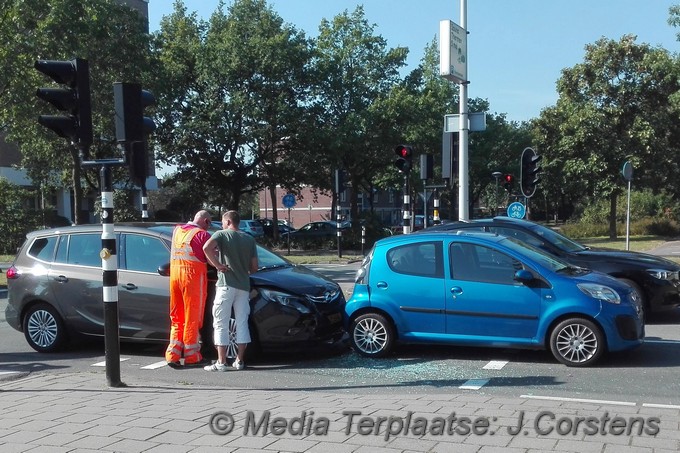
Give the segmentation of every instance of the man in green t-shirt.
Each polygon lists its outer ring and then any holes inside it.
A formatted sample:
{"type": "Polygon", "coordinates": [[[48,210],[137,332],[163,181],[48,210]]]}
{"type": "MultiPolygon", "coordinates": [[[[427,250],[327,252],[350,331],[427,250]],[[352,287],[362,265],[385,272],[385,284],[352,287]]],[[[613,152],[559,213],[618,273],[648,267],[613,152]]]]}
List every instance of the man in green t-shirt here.
{"type": "Polygon", "coordinates": [[[238,347],[237,356],[232,365],[234,369],[241,370],[244,366],[244,354],[248,344],[251,340],[248,324],[248,317],[250,313],[249,297],[250,289],[250,274],[258,270],[257,248],[253,237],[239,230],[240,216],[238,212],[231,210],[222,215],[222,225],[223,229],[213,234],[211,238],[204,244],[203,249],[208,260],[218,271],[218,277],[215,297],[212,309],[213,317],[214,341],[218,355],[217,363],[203,367],[207,371],[225,371],[229,369],[226,363],[226,351],[229,340],[229,323],[233,306],[236,325],[236,342],[238,347]]]}

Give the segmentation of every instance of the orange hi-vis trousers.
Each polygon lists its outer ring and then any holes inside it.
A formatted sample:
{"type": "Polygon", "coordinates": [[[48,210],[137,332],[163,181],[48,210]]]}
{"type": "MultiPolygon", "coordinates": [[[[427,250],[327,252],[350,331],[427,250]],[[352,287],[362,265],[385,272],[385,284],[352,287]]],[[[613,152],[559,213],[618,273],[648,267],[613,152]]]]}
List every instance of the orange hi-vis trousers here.
{"type": "Polygon", "coordinates": [[[201,362],[203,358],[200,352],[199,333],[203,323],[207,291],[207,264],[191,259],[178,259],[173,256],[174,260],[171,262],[170,283],[170,313],[171,327],[169,344],[165,354],[166,362],[179,362],[183,355],[185,365],[201,362]]]}

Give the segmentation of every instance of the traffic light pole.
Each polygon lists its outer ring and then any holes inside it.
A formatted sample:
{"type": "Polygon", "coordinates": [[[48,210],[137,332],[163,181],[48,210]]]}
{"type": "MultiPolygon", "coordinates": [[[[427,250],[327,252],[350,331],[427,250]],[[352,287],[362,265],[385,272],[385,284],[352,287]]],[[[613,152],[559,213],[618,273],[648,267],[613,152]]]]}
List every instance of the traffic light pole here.
{"type": "Polygon", "coordinates": [[[404,172],[403,201],[403,234],[410,234],[411,225],[410,221],[411,217],[410,208],[410,195],[409,180],[409,176],[408,172],[404,172]]]}
{"type": "Polygon", "coordinates": [[[103,164],[100,171],[102,210],[102,233],[101,237],[102,247],[100,254],[102,260],[103,280],[103,294],[105,341],[105,366],[108,385],[112,387],[124,387],[120,377],[120,351],[118,306],[117,252],[115,231],[113,222],[114,206],[111,164],[103,164]]]}

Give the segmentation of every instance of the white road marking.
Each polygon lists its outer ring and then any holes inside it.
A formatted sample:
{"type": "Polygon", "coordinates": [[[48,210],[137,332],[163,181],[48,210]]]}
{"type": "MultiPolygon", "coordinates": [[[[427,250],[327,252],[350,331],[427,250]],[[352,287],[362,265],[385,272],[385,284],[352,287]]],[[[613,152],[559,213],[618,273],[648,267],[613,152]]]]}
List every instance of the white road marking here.
{"type": "Polygon", "coordinates": [[[584,399],[576,398],[556,397],[550,396],[528,395],[520,395],[520,398],[547,400],[569,402],[580,402],[587,403],[604,404],[613,405],[632,406],[636,406],[637,404],[633,402],[617,401],[604,400],[584,399]]]}
{"type": "Polygon", "coordinates": [[[6,375],[20,373],[17,371],[0,371],[0,375],[6,375]]]}
{"type": "Polygon", "coordinates": [[[167,362],[164,360],[159,362],[158,362],[148,365],[141,367],[141,369],[157,369],[162,367],[167,366],[167,362]]]}
{"type": "MultiPolygon", "coordinates": [[[[106,361],[102,361],[91,365],[91,366],[96,367],[105,367],[106,365],[106,361]]],[[[130,360],[130,358],[120,358],[120,362],[130,360]]]]}
{"type": "Polygon", "coordinates": [[[653,408],[670,409],[680,409],[680,405],[671,405],[663,404],[647,403],[643,403],[642,406],[645,407],[653,408]]]}
{"type": "Polygon", "coordinates": [[[489,380],[487,379],[471,379],[467,381],[462,385],[458,387],[460,388],[458,389],[477,390],[478,390],[489,382],[489,380]]]}
{"type": "Polygon", "coordinates": [[[502,369],[505,365],[509,363],[508,361],[501,361],[493,360],[486,364],[483,368],[484,369],[489,369],[498,370],[502,369]]]}

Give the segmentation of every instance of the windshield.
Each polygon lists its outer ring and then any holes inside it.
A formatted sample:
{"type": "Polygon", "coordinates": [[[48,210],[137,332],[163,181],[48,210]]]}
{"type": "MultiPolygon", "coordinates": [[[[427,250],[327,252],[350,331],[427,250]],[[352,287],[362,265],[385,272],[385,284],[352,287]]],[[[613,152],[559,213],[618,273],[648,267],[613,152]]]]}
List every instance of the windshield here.
{"type": "Polygon", "coordinates": [[[502,244],[536,262],[554,272],[559,272],[570,267],[570,264],[534,246],[514,238],[506,238],[501,241],[502,244]]]}
{"type": "Polygon", "coordinates": [[[587,248],[580,244],[549,228],[536,224],[531,227],[534,232],[544,238],[547,242],[552,244],[563,251],[572,253],[579,252],[586,250],[587,248]]]}

